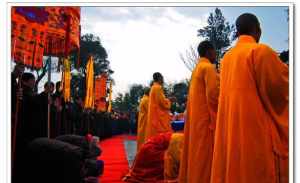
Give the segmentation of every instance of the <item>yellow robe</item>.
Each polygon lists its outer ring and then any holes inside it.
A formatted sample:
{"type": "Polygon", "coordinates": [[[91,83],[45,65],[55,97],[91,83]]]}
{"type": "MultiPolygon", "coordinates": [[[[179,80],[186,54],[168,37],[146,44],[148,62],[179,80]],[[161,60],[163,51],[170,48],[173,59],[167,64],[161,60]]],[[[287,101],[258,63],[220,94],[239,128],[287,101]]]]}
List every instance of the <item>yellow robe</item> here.
{"type": "Polygon", "coordinates": [[[170,183],[177,182],[178,180],[179,169],[181,156],[182,154],[184,137],[183,133],[173,133],[171,137],[171,139],[168,148],[165,153],[164,162],[164,176],[165,182],[170,183]]]}
{"type": "Polygon", "coordinates": [[[250,36],[240,36],[236,46],[229,50],[225,55],[221,63],[219,104],[215,135],[215,142],[212,167],[211,183],[288,183],[288,78],[288,67],[280,60],[275,51],[265,45],[256,43],[254,39],[250,36]]]}
{"type": "Polygon", "coordinates": [[[149,100],[149,96],[145,95],[144,95],[141,100],[139,107],[138,121],[137,138],[137,150],[138,152],[140,148],[145,141],[145,135],[147,119],[148,109],[149,100]]]}
{"type": "Polygon", "coordinates": [[[219,78],[214,66],[209,60],[203,57],[199,61],[192,74],[189,90],[186,113],[186,120],[184,130],[184,145],[181,163],[180,164],[180,168],[179,183],[209,183],[210,179],[211,167],[213,151],[214,131],[216,119],[216,115],[218,106],[219,84],[219,78]]]}
{"type": "Polygon", "coordinates": [[[165,96],[161,85],[155,82],[154,82],[152,86],[150,92],[149,97],[148,122],[147,120],[145,139],[146,140],[160,133],[170,132],[172,131],[170,123],[171,119],[170,111],[171,103],[165,96]]]}

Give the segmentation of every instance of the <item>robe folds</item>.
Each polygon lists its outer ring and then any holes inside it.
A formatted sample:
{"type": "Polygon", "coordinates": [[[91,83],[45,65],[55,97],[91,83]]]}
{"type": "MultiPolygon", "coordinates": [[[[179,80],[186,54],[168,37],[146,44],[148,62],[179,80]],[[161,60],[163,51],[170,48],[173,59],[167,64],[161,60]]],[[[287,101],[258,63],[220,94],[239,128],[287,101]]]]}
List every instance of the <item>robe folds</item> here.
{"type": "Polygon", "coordinates": [[[226,53],[221,63],[220,82],[220,93],[215,136],[215,140],[212,167],[211,183],[288,183],[288,177],[288,87],[289,83],[288,76],[288,67],[279,58],[274,50],[263,44],[259,44],[250,36],[243,35],[238,38],[237,44],[226,53]]]}
{"type": "Polygon", "coordinates": [[[183,147],[184,136],[183,133],[173,133],[167,150],[166,149],[164,160],[164,179],[166,183],[177,183],[178,181],[178,177],[180,164],[183,147]]]}
{"type": "Polygon", "coordinates": [[[133,164],[128,174],[124,177],[123,181],[131,183],[173,183],[177,182],[178,172],[183,143],[184,138],[182,133],[174,133],[168,132],[166,133],[161,133],[157,135],[152,137],[141,146],[140,151],[138,151],[133,164]]]}
{"type": "Polygon", "coordinates": [[[146,140],[160,133],[172,132],[171,123],[170,125],[171,119],[170,111],[171,105],[171,104],[170,100],[165,97],[163,90],[161,85],[156,82],[154,82],[151,88],[149,96],[148,117],[146,127],[145,140],[146,140]]]}
{"type": "Polygon", "coordinates": [[[137,138],[137,150],[138,152],[140,148],[145,141],[145,135],[147,120],[148,108],[149,100],[149,96],[145,95],[144,95],[141,100],[139,107],[138,121],[137,138]]]}
{"type": "Polygon", "coordinates": [[[205,57],[201,57],[192,74],[189,89],[186,113],[186,118],[184,130],[184,140],[183,151],[180,165],[179,182],[182,183],[209,183],[210,181],[211,166],[213,153],[214,132],[218,107],[219,85],[219,77],[213,64],[205,57]]]}
{"type": "Polygon", "coordinates": [[[172,133],[168,132],[166,133],[161,133],[157,135],[152,137],[145,142],[137,153],[133,163],[132,167],[129,172],[123,180],[123,181],[133,183],[156,183],[164,181],[164,154],[168,147],[171,139],[172,133]]]}

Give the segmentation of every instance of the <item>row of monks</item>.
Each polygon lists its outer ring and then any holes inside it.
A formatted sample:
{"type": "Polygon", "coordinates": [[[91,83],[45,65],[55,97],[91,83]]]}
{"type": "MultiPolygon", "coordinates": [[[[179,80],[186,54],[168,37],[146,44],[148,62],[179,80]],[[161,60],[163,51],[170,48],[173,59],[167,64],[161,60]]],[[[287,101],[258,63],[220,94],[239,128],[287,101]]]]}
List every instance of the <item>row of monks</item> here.
{"type": "MultiPolygon", "coordinates": [[[[178,167],[177,175],[173,181],[181,183],[288,183],[288,177],[288,102],[289,94],[288,66],[282,62],[274,50],[264,44],[260,44],[261,30],[259,21],[254,14],[245,13],[239,16],[236,21],[236,27],[238,39],[235,45],[223,56],[219,75],[213,64],[216,59],[216,52],[212,44],[208,41],[201,42],[198,47],[199,61],[192,73],[191,77],[185,114],[185,124],[182,136],[182,145],[173,147],[172,151],[177,152],[179,165],[172,165],[178,167]]],[[[154,82],[149,91],[141,98],[138,126],[138,153],[136,158],[138,162],[139,156],[149,155],[148,159],[155,158],[155,153],[141,152],[144,146],[148,146],[155,139],[169,139],[169,146],[172,140],[169,111],[172,101],[165,97],[162,87],[163,83],[163,76],[159,73],[154,73],[153,78],[154,82]]],[[[136,177],[137,182],[147,182],[141,177],[136,177]]],[[[165,172],[173,168],[169,163],[165,168],[165,172]]],[[[157,141],[162,147],[165,141],[157,141]]],[[[147,160],[141,163],[147,166],[147,160]]],[[[140,168],[138,171],[143,172],[140,168]]]]}

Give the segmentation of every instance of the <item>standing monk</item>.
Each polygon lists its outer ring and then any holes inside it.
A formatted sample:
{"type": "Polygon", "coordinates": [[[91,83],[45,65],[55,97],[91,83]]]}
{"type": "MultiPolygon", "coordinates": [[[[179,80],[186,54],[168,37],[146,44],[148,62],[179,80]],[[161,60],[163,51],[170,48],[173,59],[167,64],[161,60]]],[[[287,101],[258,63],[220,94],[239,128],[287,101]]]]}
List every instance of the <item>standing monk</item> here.
{"type": "Polygon", "coordinates": [[[200,57],[199,61],[193,72],[190,84],[187,104],[186,119],[184,130],[184,146],[180,166],[179,183],[209,183],[210,181],[211,167],[213,152],[214,132],[218,105],[219,85],[219,77],[213,64],[216,58],[216,53],[214,48],[209,41],[202,41],[198,47],[198,53],[200,57]]]}
{"type": "Polygon", "coordinates": [[[151,87],[149,99],[148,120],[146,126],[145,141],[151,137],[156,135],[160,133],[170,132],[172,131],[170,123],[171,119],[170,110],[171,104],[170,100],[165,97],[164,92],[162,86],[164,82],[163,77],[160,72],[157,72],[153,74],[153,84],[151,87]]]}
{"type": "Polygon", "coordinates": [[[149,98],[149,94],[150,90],[147,86],[147,88],[145,88],[144,95],[141,100],[139,107],[138,121],[137,138],[137,150],[138,152],[140,148],[145,141],[145,135],[147,119],[148,110],[149,98]]]}
{"type": "Polygon", "coordinates": [[[212,167],[211,183],[288,183],[288,72],[288,67],[280,60],[275,51],[266,45],[258,43],[261,35],[260,23],[255,15],[246,13],[239,16],[236,22],[236,27],[238,35],[238,39],[237,44],[226,53],[221,65],[220,82],[220,91],[219,104],[215,136],[215,142],[212,167]]]}

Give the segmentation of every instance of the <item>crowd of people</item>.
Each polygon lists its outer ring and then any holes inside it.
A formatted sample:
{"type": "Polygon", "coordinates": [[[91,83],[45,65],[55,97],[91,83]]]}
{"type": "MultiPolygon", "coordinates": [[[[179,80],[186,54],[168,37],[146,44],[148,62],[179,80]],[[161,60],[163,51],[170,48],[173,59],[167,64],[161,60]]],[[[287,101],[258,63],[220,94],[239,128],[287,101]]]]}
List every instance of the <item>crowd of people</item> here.
{"type": "Polygon", "coordinates": [[[17,63],[14,68],[11,74],[11,124],[12,146],[12,174],[13,182],[19,182],[23,179],[17,179],[23,175],[22,170],[29,154],[27,153],[29,144],[41,138],[45,138],[54,139],[59,138],[64,135],[75,135],[85,137],[88,133],[98,137],[101,139],[107,138],[118,134],[130,132],[129,117],[125,113],[115,112],[110,113],[104,112],[98,112],[93,109],[84,109],[82,97],[74,97],[71,102],[64,102],[60,81],[54,84],[53,82],[46,82],[44,85],[44,90],[38,94],[36,90],[35,92],[36,78],[31,72],[25,72],[25,67],[22,63],[17,63]]]}
{"type": "Polygon", "coordinates": [[[261,29],[259,21],[254,14],[245,13],[239,16],[236,21],[236,27],[238,39],[235,45],[227,51],[221,60],[220,74],[216,70],[214,64],[216,60],[216,50],[209,40],[202,41],[198,47],[199,60],[192,73],[189,88],[187,103],[185,113],[185,121],[184,130],[178,138],[175,148],[172,142],[172,130],[170,124],[170,108],[172,101],[165,96],[163,90],[163,76],[159,73],[153,73],[153,84],[150,91],[146,90],[140,104],[140,117],[138,123],[138,151],[133,165],[124,180],[128,182],[143,183],[160,182],[199,183],[288,183],[288,146],[289,142],[288,133],[289,72],[288,67],[269,46],[259,43],[261,35],[261,29]],[[166,172],[172,172],[171,180],[166,172]],[[169,162],[171,153],[173,160],[169,162]]]}

